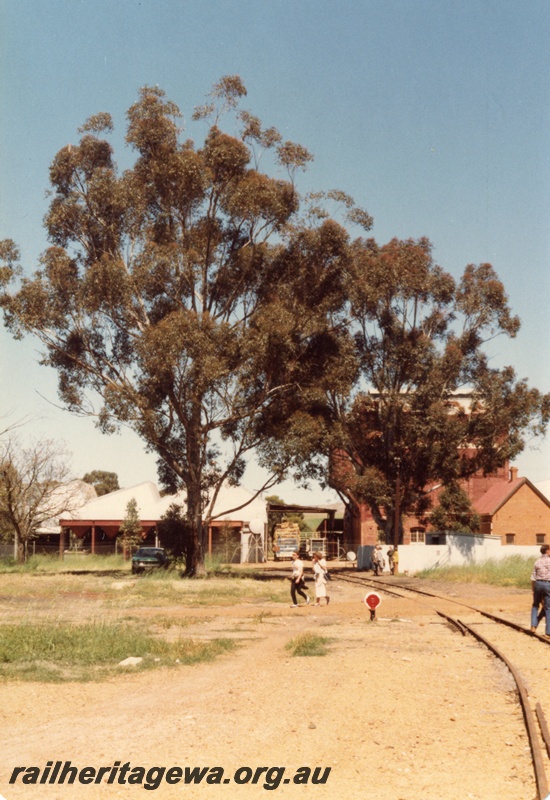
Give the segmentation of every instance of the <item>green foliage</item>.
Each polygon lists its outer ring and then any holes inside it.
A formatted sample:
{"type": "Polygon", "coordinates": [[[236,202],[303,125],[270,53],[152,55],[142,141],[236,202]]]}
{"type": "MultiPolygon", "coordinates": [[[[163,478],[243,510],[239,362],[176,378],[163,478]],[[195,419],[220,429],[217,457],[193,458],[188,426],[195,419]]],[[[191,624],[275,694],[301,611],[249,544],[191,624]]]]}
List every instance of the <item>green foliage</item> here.
{"type": "MultiPolygon", "coordinates": [[[[269,517],[269,537],[273,539],[275,527],[282,522],[288,522],[297,524],[301,532],[309,532],[311,529],[308,523],[304,518],[304,513],[296,512],[271,511],[269,517]]],[[[284,501],[276,495],[271,495],[266,498],[266,502],[284,506],[284,501]]]]}
{"type": "Polygon", "coordinates": [[[474,510],[465,491],[455,484],[451,484],[443,490],[438,499],[438,504],[430,514],[430,527],[435,530],[444,531],[454,531],[477,532],[480,527],[480,517],[474,510]]]}
{"type": "Polygon", "coordinates": [[[62,681],[78,681],[108,677],[122,670],[116,665],[130,655],[144,658],[138,669],[148,669],[179,664],[192,664],[210,660],[234,647],[234,641],[223,639],[201,642],[181,638],[170,642],[152,635],[140,626],[92,622],[79,624],[59,623],[23,623],[15,625],[7,624],[0,626],[0,677],[12,679],[62,681]]]}
{"type": "Polygon", "coordinates": [[[177,559],[183,559],[186,565],[191,563],[191,555],[193,547],[193,540],[191,527],[188,520],[185,519],[181,506],[172,503],[169,508],[157,526],[157,530],[160,543],[177,559]]]}
{"type": "Polygon", "coordinates": [[[240,535],[240,531],[236,531],[229,521],[225,521],[218,530],[217,535],[216,555],[221,559],[222,563],[227,564],[231,563],[236,552],[240,552],[240,546],[241,542],[240,535]]]}
{"type": "Polygon", "coordinates": [[[461,567],[446,567],[427,570],[417,573],[416,577],[425,579],[461,583],[480,583],[498,586],[505,586],[523,589],[529,589],[531,585],[530,576],[532,572],[534,559],[516,555],[499,560],[489,560],[485,562],[461,567]]]}
{"type": "Polygon", "coordinates": [[[311,633],[304,633],[294,638],[287,643],[285,647],[289,650],[292,656],[302,657],[317,656],[323,656],[327,654],[327,645],[330,639],[311,633]]]}
{"type": "Polygon", "coordinates": [[[399,484],[400,512],[422,516],[430,507],[429,489],[436,482],[451,486],[477,472],[492,472],[522,451],[525,438],[543,433],[550,417],[550,397],[516,379],[512,368],[489,369],[483,343],[500,334],[515,336],[520,322],[511,314],[504,288],[490,264],[468,265],[458,284],[433,261],[429,240],[394,240],[380,247],[373,239],[353,241],[346,293],[349,331],[354,341],[358,368],[350,391],[345,384],[328,393],[322,433],[317,441],[331,461],[328,479],[351,503],[366,502],[387,541],[393,541],[396,495],[399,484]],[[470,408],[461,405],[459,394],[465,387],[470,408]]]}
{"type": "Polygon", "coordinates": [[[6,573],[10,572],[42,573],[87,572],[109,572],[129,569],[121,555],[92,555],[88,553],[85,555],[65,553],[62,560],[56,555],[34,555],[29,557],[26,562],[20,563],[11,558],[0,559],[0,573],[6,573]]]}
{"type": "Polygon", "coordinates": [[[83,481],[92,485],[95,489],[98,496],[102,496],[108,493],[119,490],[120,488],[117,473],[99,470],[93,470],[93,471],[84,475],[82,479],[83,481]]]}
{"type": "Polygon", "coordinates": [[[525,438],[544,433],[550,416],[550,397],[517,380],[512,368],[490,369],[484,342],[498,335],[516,336],[520,323],[510,310],[504,288],[491,264],[468,265],[458,282],[434,262],[428,239],[393,240],[381,246],[374,239],[352,238],[346,225],[369,231],[373,219],[343,191],[314,192],[301,198],[295,179],[312,160],[308,151],[239,106],[247,91],[239,75],[223,76],[193,118],[210,124],[201,143],[181,138],[180,110],[159,87],[143,87],[127,115],[126,141],[135,159],[121,174],[107,137],[114,126],[109,113],[94,114],[80,129],[80,140],[59,150],[50,167],[51,201],[45,222],[49,243],[33,276],[24,275],[14,242],[0,242],[0,300],[6,324],[16,338],[31,332],[43,345],[43,362],[57,370],[61,400],[75,413],[90,413],[90,397],[101,399],[97,419],[100,430],[111,434],[121,423],[132,427],[158,459],[159,478],[167,490],[186,489],[186,558],[189,575],[203,573],[206,535],[216,493],[224,483],[239,483],[251,452],[268,471],[263,492],[291,473],[302,483],[314,477],[337,488],[352,506],[368,504],[379,529],[391,540],[398,479],[401,511],[422,514],[428,509],[427,487],[436,480],[450,486],[479,470],[489,472],[521,452],[525,438]],[[456,407],[456,391],[471,389],[471,414],[456,407]],[[224,115],[229,115],[228,133],[221,128],[224,115]],[[259,171],[260,161],[269,165],[271,173],[259,171]]]}
{"type": "Polygon", "coordinates": [[[140,546],[143,540],[143,531],[140,520],[137,502],[134,497],[127,503],[125,516],[119,529],[121,542],[125,553],[129,554],[140,546]]]}
{"type": "MultiPolygon", "coordinates": [[[[51,200],[45,223],[50,244],[33,276],[23,276],[14,242],[0,243],[0,300],[8,327],[17,338],[31,332],[43,343],[44,361],[58,372],[60,395],[68,410],[89,414],[88,394],[102,399],[97,419],[101,431],[111,434],[121,423],[131,426],[158,457],[159,476],[165,488],[187,490],[186,518],[192,534],[188,569],[201,571],[211,496],[224,482],[239,482],[249,454],[264,445],[264,463],[272,470],[262,489],[266,489],[287,473],[287,460],[268,455],[274,429],[340,360],[338,317],[342,304],[343,273],[348,265],[348,232],[332,218],[310,216],[294,180],[312,159],[305,147],[283,139],[279,132],[237,106],[247,92],[239,76],[223,76],[194,118],[211,122],[203,143],[181,139],[179,108],[157,87],[143,87],[127,115],[126,140],[136,159],[120,174],[107,136],[114,125],[108,113],[95,114],[80,129],[80,142],[61,148],[50,167],[51,200]],[[263,155],[275,177],[258,170],[263,155]],[[221,119],[229,114],[231,135],[221,130],[221,119]]],[[[371,219],[348,196],[335,191],[316,204],[339,203],[348,218],[369,228],[371,219]]]]}
{"type": "Polygon", "coordinates": [[[66,595],[85,597],[91,608],[90,615],[102,617],[104,613],[117,615],[132,608],[143,609],[144,604],[150,608],[199,607],[234,604],[248,602],[254,605],[260,602],[286,604],[288,596],[288,587],[282,580],[266,581],[264,576],[253,577],[245,570],[225,570],[221,574],[198,580],[181,580],[170,571],[161,570],[139,578],[132,577],[127,566],[124,571],[94,571],[73,573],[64,571],[46,573],[41,570],[31,572],[19,570],[2,572],[2,595],[13,600],[11,607],[18,620],[31,601],[53,613],[60,618],[64,616],[72,622],[74,615],[74,607],[63,600],[66,595]]]}

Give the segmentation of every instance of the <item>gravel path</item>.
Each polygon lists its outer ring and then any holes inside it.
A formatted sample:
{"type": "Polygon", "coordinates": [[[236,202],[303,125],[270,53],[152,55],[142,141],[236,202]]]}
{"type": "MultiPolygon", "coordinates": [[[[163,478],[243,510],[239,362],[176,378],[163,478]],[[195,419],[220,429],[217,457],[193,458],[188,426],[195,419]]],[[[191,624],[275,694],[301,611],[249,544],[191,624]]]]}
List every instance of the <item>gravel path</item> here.
{"type": "MultiPolygon", "coordinates": [[[[415,600],[384,599],[372,624],[359,589],[335,581],[331,584],[332,602],[328,608],[291,608],[270,602],[203,609],[170,608],[162,613],[176,618],[193,617],[186,634],[201,637],[228,635],[242,639],[241,647],[210,664],[131,674],[99,684],[43,684],[13,683],[0,685],[0,726],[3,734],[0,755],[0,793],[8,800],[65,800],[149,797],[142,786],[107,782],[66,786],[8,784],[14,766],[45,766],[48,761],[70,761],[79,768],[111,766],[117,761],[136,767],[218,767],[224,770],[210,773],[211,783],[192,785],[162,783],[152,794],[157,798],[254,798],[272,794],[282,798],[397,800],[532,800],[536,794],[528,745],[509,672],[473,640],[459,635],[415,600]],[[329,653],[323,657],[291,657],[284,645],[301,633],[316,633],[329,639],[329,653]],[[234,775],[242,767],[285,767],[285,773],[264,770],[255,783],[235,783],[234,775]],[[302,767],[320,768],[319,778],[331,767],[325,784],[294,784],[294,776],[302,767]]],[[[529,616],[529,592],[437,586],[438,590],[452,592],[495,613],[529,616]]],[[[540,646],[540,669],[545,669],[549,650],[540,646]]],[[[236,777],[243,782],[250,773],[243,769],[236,777]]]]}

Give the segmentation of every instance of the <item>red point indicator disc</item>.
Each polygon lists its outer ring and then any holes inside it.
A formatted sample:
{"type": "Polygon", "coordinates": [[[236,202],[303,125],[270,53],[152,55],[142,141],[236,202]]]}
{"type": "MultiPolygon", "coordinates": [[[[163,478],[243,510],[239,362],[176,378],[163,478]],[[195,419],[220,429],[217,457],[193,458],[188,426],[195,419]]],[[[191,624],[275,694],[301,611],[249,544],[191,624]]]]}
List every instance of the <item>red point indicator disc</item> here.
{"type": "Polygon", "coordinates": [[[381,597],[375,592],[370,592],[365,595],[364,601],[367,606],[372,610],[376,609],[381,602],[381,597]]]}

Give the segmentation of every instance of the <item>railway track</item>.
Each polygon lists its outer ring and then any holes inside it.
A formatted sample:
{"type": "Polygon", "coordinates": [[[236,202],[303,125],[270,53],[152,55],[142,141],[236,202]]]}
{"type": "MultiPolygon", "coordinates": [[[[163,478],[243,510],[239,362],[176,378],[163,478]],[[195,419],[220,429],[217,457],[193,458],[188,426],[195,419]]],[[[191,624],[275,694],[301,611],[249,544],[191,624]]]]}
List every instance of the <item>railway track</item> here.
{"type": "Polygon", "coordinates": [[[521,707],[532,759],[537,793],[535,800],[550,800],[550,785],[548,781],[550,750],[550,730],[543,709],[550,708],[550,690],[548,686],[548,668],[536,669],[533,665],[541,660],[535,657],[535,648],[539,656],[541,646],[550,644],[549,640],[533,633],[527,628],[513,621],[447,596],[415,587],[394,578],[389,581],[382,578],[370,578],[340,573],[333,573],[333,580],[352,583],[366,589],[371,589],[396,597],[411,599],[411,595],[422,605],[445,620],[462,635],[469,635],[493,653],[507,668],[511,674],[516,686],[518,701],[521,707]]]}

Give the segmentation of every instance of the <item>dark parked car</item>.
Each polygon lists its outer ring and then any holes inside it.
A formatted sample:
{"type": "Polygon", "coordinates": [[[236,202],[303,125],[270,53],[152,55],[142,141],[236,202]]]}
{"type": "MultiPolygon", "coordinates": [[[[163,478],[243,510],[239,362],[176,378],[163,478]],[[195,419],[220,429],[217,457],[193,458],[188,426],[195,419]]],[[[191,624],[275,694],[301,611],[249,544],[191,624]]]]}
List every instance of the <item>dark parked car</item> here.
{"type": "Polygon", "coordinates": [[[151,547],[140,547],[132,557],[132,573],[134,574],[148,570],[158,568],[164,568],[168,567],[169,561],[165,548],[151,547]]]}

